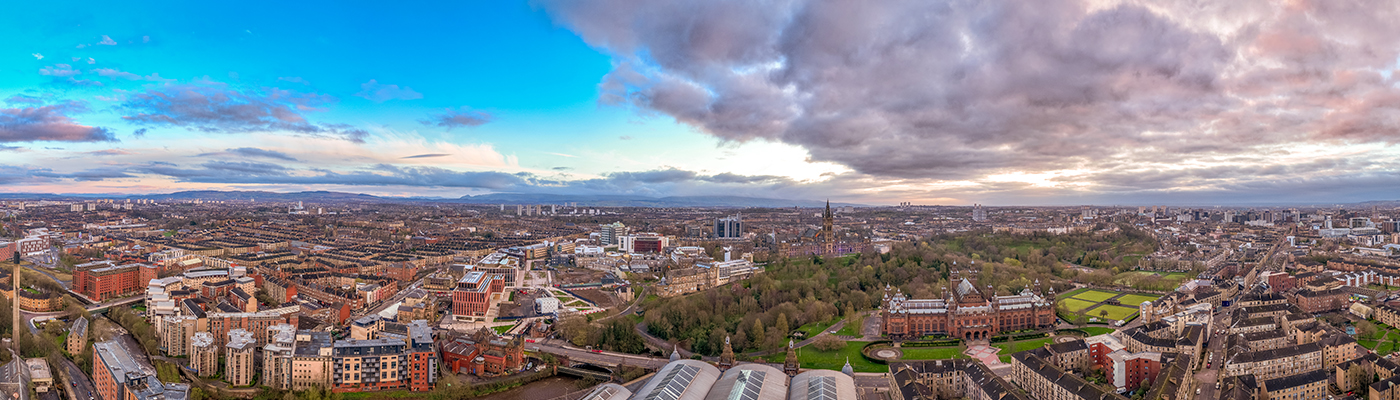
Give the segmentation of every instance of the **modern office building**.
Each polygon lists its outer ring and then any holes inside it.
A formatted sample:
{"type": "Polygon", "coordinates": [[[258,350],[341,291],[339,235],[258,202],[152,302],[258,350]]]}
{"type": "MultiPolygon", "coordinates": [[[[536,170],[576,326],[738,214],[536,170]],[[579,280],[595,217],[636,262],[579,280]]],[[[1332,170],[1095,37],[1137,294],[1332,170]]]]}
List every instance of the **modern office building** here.
{"type": "Polygon", "coordinates": [[[720,218],[715,218],[713,230],[714,237],[722,239],[727,238],[741,238],[743,234],[743,224],[741,215],[736,214],[728,217],[720,218]]]}
{"type": "Polygon", "coordinates": [[[628,228],[620,222],[616,222],[611,224],[606,224],[600,225],[600,244],[604,246],[615,245],[620,244],[620,238],[628,234],[628,228]]]}

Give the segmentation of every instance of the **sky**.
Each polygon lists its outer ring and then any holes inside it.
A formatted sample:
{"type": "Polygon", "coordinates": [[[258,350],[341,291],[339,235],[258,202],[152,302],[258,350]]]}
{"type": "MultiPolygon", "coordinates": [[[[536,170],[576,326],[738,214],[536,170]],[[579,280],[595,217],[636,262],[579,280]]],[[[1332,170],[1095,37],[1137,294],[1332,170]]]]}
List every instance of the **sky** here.
{"type": "Polygon", "coordinates": [[[327,190],[393,196],[453,197],[493,193],[608,194],[655,196],[725,195],[880,204],[1097,205],[1338,203],[1396,199],[1400,180],[1400,89],[1393,74],[1400,54],[1400,3],[1390,1],[959,1],[502,0],[435,2],[130,2],[21,2],[0,19],[0,135],[0,193],[145,194],[192,190],[327,190]]]}

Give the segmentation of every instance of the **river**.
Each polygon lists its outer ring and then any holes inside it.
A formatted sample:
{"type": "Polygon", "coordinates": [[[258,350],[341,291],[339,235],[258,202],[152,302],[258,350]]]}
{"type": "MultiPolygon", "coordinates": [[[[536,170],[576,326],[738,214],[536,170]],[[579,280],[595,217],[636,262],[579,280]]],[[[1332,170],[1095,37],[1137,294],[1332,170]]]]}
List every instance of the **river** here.
{"type": "Polygon", "coordinates": [[[504,392],[500,392],[475,398],[483,400],[546,400],[583,389],[579,387],[580,379],[569,376],[556,375],[551,377],[530,383],[523,386],[514,388],[504,392]]]}

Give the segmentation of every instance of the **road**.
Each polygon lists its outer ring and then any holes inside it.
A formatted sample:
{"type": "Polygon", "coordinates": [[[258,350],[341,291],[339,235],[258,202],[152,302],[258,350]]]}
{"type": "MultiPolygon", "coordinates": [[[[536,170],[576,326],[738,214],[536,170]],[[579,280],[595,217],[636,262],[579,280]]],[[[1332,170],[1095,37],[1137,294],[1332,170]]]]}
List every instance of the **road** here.
{"type": "Polygon", "coordinates": [[[532,350],[537,349],[542,352],[564,356],[575,362],[582,362],[604,366],[625,365],[654,369],[658,369],[668,363],[670,359],[656,358],[631,354],[580,349],[566,344],[557,339],[550,339],[544,341],[526,344],[526,348],[532,350]]]}
{"type": "MultiPolygon", "coordinates": [[[[1209,341],[1207,343],[1206,357],[1202,361],[1202,369],[1193,374],[1201,393],[1195,396],[1197,400],[1214,399],[1218,397],[1216,385],[1220,378],[1220,369],[1223,365],[1225,351],[1223,351],[1226,335],[1213,332],[1208,332],[1209,341]]],[[[1228,314],[1234,306],[1218,310],[1213,316],[1214,320],[1212,325],[1216,330],[1225,329],[1228,325],[1228,314]]]]}
{"type": "Polygon", "coordinates": [[[403,300],[409,292],[420,287],[424,279],[419,279],[404,289],[400,290],[393,296],[390,299],[380,302],[375,306],[368,309],[363,313],[352,312],[351,320],[353,320],[366,315],[375,314],[382,312],[389,306],[399,302],[403,300]]]}
{"type": "Polygon", "coordinates": [[[68,377],[65,381],[69,384],[65,389],[74,394],[73,398],[80,400],[89,399],[95,399],[96,394],[94,385],[89,376],[80,369],[77,365],[64,356],[63,361],[63,367],[68,377]]]}

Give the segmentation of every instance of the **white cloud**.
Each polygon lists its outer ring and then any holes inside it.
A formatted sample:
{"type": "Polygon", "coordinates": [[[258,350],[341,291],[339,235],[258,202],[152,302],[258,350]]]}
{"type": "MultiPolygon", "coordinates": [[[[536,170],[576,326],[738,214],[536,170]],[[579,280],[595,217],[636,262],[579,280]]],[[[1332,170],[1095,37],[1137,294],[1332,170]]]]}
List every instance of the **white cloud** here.
{"type": "Polygon", "coordinates": [[[88,64],[95,64],[95,62],[96,62],[94,58],[88,58],[87,61],[88,64]]]}
{"type": "Polygon", "coordinates": [[[406,86],[401,88],[397,85],[378,84],[377,80],[372,79],[361,85],[362,90],[354,95],[356,96],[368,99],[377,103],[381,103],[388,100],[405,100],[422,99],[422,94],[406,86]]]}
{"type": "Polygon", "coordinates": [[[45,57],[42,54],[38,53],[33,53],[32,56],[39,60],[41,60],[45,57]]]}
{"type": "Polygon", "coordinates": [[[102,40],[97,44],[104,45],[116,45],[117,43],[107,35],[102,35],[102,40]]]}

